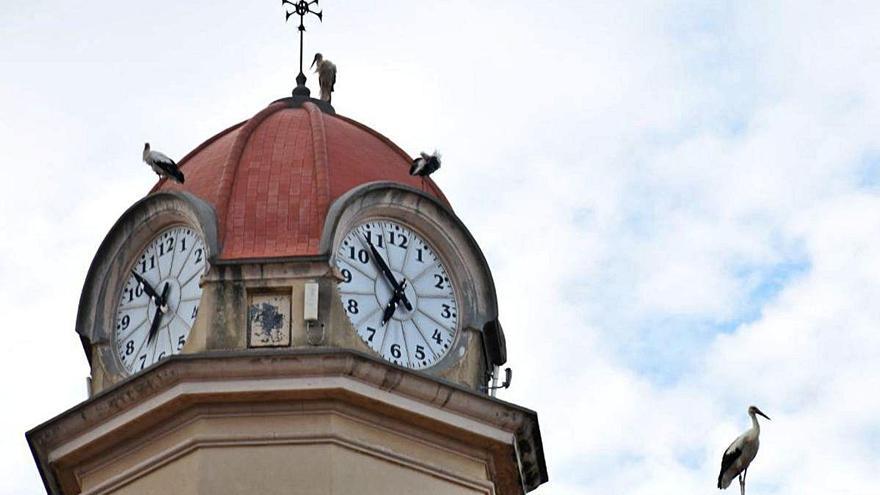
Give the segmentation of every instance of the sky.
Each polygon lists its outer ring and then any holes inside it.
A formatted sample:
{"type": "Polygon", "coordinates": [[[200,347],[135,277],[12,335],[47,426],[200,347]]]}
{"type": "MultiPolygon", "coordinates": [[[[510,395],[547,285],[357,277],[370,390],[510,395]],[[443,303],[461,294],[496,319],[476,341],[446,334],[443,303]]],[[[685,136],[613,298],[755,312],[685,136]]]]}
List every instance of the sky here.
{"type": "MultiPolygon", "coordinates": [[[[648,1],[362,2],[323,0],[324,22],[308,24],[306,57],[319,50],[340,68],[333,100],[337,112],[377,129],[411,154],[439,149],[445,160],[435,179],[483,249],[495,278],[514,382],[498,396],[538,411],[550,481],[535,494],[712,494],[722,451],[750,423],[745,410],[754,403],[773,419],[762,424],[761,450],[748,475],[749,494],[873,494],[880,465],[880,134],[880,3],[872,1],[648,1]]],[[[143,142],[179,158],[209,137],[290,93],[297,70],[297,33],[276,2],[51,2],[37,0],[0,5],[0,312],[5,338],[0,350],[0,377],[6,405],[0,415],[0,494],[39,494],[42,486],[23,433],[86,398],[88,368],[74,326],[79,295],[91,258],[117,217],[151,188],[156,176],[140,161],[143,142]]]]}

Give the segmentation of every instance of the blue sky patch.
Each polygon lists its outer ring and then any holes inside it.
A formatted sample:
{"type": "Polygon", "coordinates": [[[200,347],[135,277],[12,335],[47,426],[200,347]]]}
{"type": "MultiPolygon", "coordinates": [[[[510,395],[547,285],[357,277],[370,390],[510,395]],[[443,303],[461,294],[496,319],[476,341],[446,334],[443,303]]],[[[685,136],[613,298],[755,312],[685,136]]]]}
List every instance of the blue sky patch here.
{"type": "Polygon", "coordinates": [[[865,154],[862,159],[860,165],[856,170],[858,187],[869,189],[877,189],[880,185],[880,151],[873,151],[865,154]]]}
{"type": "Polygon", "coordinates": [[[671,386],[692,370],[718,335],[732,333],[742,326],[758,320],[767,304],[775,300],[779,293],[793,281],[809,271],[810,263],[805,257],[798,255],[779,263],[768,266],[751,266],[737,269],[735,275],[744,287],[744,297],[734,314],[727,318],[715,318],[711,316],[687,314],[665,314],[643,315],[611,314],[602,316],[602,328],[615,328],[613,335],[609,332],[606,336],[618,350],[620,358],[626,366],[658,385],[671,386]]]}

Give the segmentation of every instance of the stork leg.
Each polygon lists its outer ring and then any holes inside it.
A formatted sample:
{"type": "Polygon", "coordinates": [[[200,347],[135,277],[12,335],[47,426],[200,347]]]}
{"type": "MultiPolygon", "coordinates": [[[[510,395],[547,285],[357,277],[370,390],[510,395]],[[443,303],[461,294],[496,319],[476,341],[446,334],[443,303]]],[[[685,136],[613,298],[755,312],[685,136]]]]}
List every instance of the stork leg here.
{"type": "Polygon", "coordinates": [[[747,473],[747,469],[746,467],[743,471],[742,476],[742,484],[743,486],[742,491],[742,495],[745,495],[745,485],[747,473]]]}
{"type": "Polygon", "coordinates": [[[738,475],[738,478],[741,491],[741,495],[745,495],[744,483],[745,481],[742,473],[738,475]]]}

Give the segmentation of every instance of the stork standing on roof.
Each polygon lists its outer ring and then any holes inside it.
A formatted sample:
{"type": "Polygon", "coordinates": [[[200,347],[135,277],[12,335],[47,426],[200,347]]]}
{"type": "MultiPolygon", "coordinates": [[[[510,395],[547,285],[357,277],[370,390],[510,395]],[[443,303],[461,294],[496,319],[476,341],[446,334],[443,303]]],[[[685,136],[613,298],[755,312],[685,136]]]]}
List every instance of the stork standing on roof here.
{"type": "Polygon", "coordinates": [[[331,61],[324,59],[322,53],[316,53],[310,68],[315,66],[315,73],[319,74],[320,95],[321,99],[330,103],[332,99],[332,93],[335,87],[337,68],[331,61]]]}
{"type": "Polygon", "coordinates": [[[155,173],[161,177],[167,177],[179,183],[184,183],[184,176],[174,161],[164,154],[160,152],[150,149],[150,143],[146,142],[143,152],[143,160],[152,168],[155,173]]]}
{"type": "Polygon", "coordinates": [[[745,481],[747,469],[758,452],[760,428],[756,415],[760,415],[769,420],[771,419],[755,406],[749,406],[748,412],[752,422],[752,427],[734,440],[726,450],[723,455],[717,486],[720,489],[727,489],[734,477],[738,476],[741,490],[741,495],[745,495],[745,481]]]}
{"type": "Polygon", "coordinates": [[[436,151],[430,155],[424,152],[420,152],[420,157],[414,159],[409,172],[413,176],[421,176],[424,182],[425,178],[439,169],[441,165],[441,155],[436,151]]]}

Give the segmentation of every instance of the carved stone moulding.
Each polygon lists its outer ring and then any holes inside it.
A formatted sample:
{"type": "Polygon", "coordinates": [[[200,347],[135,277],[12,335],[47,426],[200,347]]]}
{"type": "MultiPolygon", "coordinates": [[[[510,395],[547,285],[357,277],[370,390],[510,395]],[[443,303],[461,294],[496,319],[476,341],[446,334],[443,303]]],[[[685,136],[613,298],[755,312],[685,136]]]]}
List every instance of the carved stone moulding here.
{"type": "Polygon", "coordinates": [[[296,349],[177,355],[114,386],[27,433],[27,438],[49,494],[169,493],[241,493],[244,489],[261,493],[341,493],[351,486],[351,493],[386,493],[391,485],[399,492],[514,494],[527,492],[548,480],[536,412],[389,364],[376,358],[352,350],[296,349]]]}

